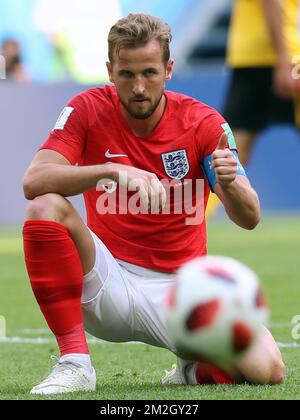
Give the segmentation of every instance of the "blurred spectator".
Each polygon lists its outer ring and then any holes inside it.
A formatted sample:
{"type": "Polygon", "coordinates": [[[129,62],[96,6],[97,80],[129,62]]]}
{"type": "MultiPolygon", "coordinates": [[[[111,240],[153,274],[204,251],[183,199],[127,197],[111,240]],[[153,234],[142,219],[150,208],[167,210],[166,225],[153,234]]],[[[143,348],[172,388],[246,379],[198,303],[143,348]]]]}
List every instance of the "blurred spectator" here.
{"type": "Polygon", "coordinates": [[[24,83],[28,81],[28,77],[22,63],[22,57],[20,44],[16,40],[12,39],[6,39],[2,44],[2,55],[5,61],[5,65],[6,79],[12,80],[20,83],[24,83]]]}
{"type": "Polygon", "coordinates": [[[98,0],[36,0],[36,8],[33,17],[33,21],[37,29],[48,36],[55,48],[56,65],[60,72],[62,77],[70,78],[80,83],[96,83],[109,81],[106,67],[107,55],[107,34],[111,26],[121,17],[120,0],[109,0],[109,6],[103,2],[98,0]]]}
{"type": "Polygon", "coordinates": [[[245,165],[249,161],[255,140],[260,132],[271,124],[291,123],[300,127],[300,98],[298,81],[293,78],[292,65],[300,54],[300,39],[298,23],[300,0],[236,0],[234,5],[228,45],[228,62],[232,70],[231,81],[225,107],[224,115],[233,129],[238,148],[241,162],[245,165]]]}
{"type": "Polygon", "coordinates": [[[22,60],[31,81],[46,82],[51,80],[52,73],[53,53],[53,48],[46,36],[36,29],[33,23],[33,12],[35,9],[37,0],[0,0],[0,44],[7,39],[12,39],[17,40],[22,47],[22,60]]]}

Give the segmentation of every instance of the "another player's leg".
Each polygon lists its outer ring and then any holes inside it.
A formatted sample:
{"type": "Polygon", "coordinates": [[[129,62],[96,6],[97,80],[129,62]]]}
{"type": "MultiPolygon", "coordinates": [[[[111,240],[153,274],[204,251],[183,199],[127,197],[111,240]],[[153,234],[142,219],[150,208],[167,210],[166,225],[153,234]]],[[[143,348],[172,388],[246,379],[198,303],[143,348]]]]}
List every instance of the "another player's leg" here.
{"type": "Polygon", "coordinates": [[[269,123],[272,103],[273,68],[234,68],[232,72],[227,94],[225,101],[223,114],[225,119],[229,124],[232,130],[238,149],[240,162],[244,165],[249,164],[256,138],[269,123]]]}
{"type": "MultiPolygon", "coordinates": [[[[233,131],[237,146],[239,155],[239,159],[244,167],[248,164],[252,156],[253,150],[258,133],[253,131],[250,131],[239,129],[233,131]]],[[[216,194],[210,194],[206,210],[206,216],[207,218],[215,214],[218,209],[220,204],[220,200],[218,198],[216,194]]]]}
{"type": "Polygon", "coordinates": [[[217,195],[212,193],[211,193],[209,197],[206,209],[206,218],[208,218],[214,215],[218,209],[220,205],[220,201],[217,195]]]}
{"type": "Polygon", "coordinates": [[[254,132],[240,129],[236,129],[238,130],[233,130],[233,132],[236,142],[239,155],[239,159],[243,166],[246,166],[249,162],[251,158],[253,151],[253,150],[258,133],[253,131],[254,132]]]}
{"type": "Polygon", "coordinates": [[[294,103],[295,125],[295,126],[299,133],[300,129],[300,81],[297,86],[298,88],[295,94],[294,103]]]}
{"type": "Polygon", "coordinates": [[[95,389],[95,372],[92,368],[82,320],[81,297],[82,293],[83,275],[92,270],[95,259],[95,248],[91,235],[78,214],[68,200],[56,194],[47,194],[32,201],[28,207],[26,220],[23,231],[25,260],[32,288],[41,310],[50,328],[56,337],[61,356],[57,365],[51,375],[43,382],[32,390],[32,393],[45,394],[60,393],[78,391],[90,391],[95,389]]]}
{"type": "Polygon", "coordinates": [[[186,361],[177,357],[177,365],[161,379],[163,384],[188,384],[192,385],[227,384],[243,384],[243,383],[276,385],[284,383],[285,373],[285,366],[279,349],[274,339],[269,331],[263,326],[261,334],[252,346],[239,360],[233,367],[220,368],[210,364],[201,362],[186,361]]]}

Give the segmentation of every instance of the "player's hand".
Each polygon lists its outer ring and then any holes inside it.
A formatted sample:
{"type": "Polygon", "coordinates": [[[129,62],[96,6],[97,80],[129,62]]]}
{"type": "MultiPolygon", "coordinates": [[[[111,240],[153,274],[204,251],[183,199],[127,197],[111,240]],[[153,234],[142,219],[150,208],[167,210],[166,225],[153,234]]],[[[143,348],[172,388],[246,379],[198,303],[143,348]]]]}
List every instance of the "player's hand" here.
{"type": "Polygon", "coordinates": [[[218,145],[216,149],[212,155],[212,165],[215,171],[216,175],[217,182],[223,187],[228,187],[231,183],[235,181],[237,174],[237,162],[232,152],[228,147],[228,137],[226,133],[223,133],[219,141],[218,145]]]}
{"type": "Polygon", "coordinates": [[[284,99],[290,99],[294,97],[295,92],[297,88],[297,83],[295,79],[294,81],[293,75],[292,68],[291,64],[287,61],[280,61],[274,69],[274,74],[273,78],[274,88],[275,93],[280,97],[284,99]]]}
{"type": "Polygon", "coordinates": [[[140,197],[143,207],[152,213],[157,214],[165,207],[167,198],[165,189],[163,185],[155,174],[133,167],[125,165],[112,163],[115,181],[118,182],[119,186],[129,189],[132,191],[137,191],[140,197]]]}

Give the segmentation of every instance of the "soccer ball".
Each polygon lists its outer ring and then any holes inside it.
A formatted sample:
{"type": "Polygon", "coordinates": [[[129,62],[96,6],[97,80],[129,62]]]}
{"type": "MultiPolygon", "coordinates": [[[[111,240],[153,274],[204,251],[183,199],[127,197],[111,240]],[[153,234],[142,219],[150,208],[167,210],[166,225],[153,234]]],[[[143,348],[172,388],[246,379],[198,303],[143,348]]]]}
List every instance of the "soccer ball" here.
{"type": "Polygon", "coordinates": [[[182,267],[177,273],[175,285],[171,287],[166,300],[166,318],[167,328],[180,356],[186,359],[206,361],[221,366],[232,364],[243,352],[249,348],[254,341],[262,325],[267,323],[269,313],[267,308],[257,275],[249,268],[240,262],[230,258],[222,257],[208,256],[195,259],[182,267]]]}

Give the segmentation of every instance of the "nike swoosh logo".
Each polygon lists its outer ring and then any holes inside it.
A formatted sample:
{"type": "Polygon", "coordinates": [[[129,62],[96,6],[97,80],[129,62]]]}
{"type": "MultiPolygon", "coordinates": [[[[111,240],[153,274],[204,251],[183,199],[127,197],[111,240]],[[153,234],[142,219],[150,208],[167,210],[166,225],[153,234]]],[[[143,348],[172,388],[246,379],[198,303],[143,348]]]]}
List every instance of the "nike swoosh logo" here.
{"type": "Polygon", "coordinates": [[[120,154],[111,154],[109,149],[108,149],[105,154],[105,157],[108,158],[117,158],[124,157],[128,157],[128,155],[120,154]]]}

